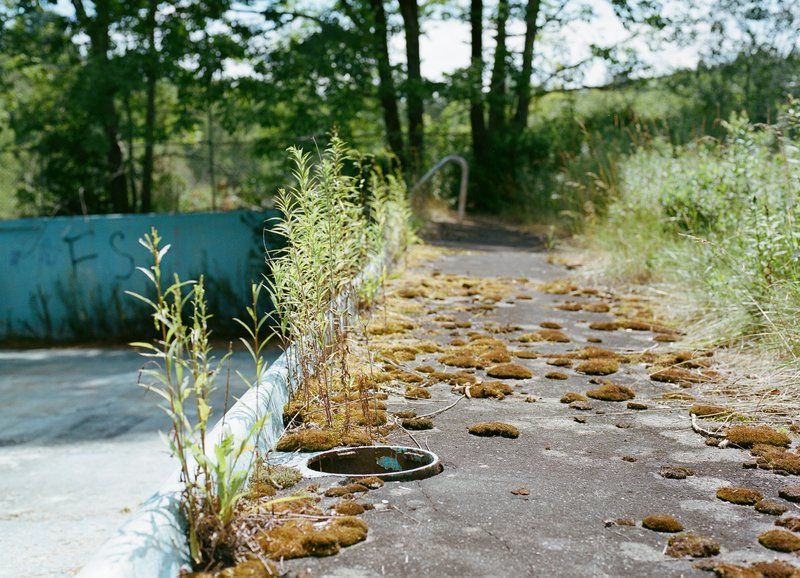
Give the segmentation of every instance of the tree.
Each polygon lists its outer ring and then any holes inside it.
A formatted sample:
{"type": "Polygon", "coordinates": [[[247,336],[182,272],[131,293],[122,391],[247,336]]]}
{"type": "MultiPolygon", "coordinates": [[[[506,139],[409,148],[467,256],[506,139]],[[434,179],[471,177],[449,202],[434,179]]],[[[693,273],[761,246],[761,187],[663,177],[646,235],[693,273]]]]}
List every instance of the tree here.
{"type": "Polygon", "coordinates": [[[406,101],[408,118],[409,148],[408,160],[410,174],[415,177],[420,169],[424,151],[424,85],[421,74],[421,62],[419,40],[420,35],[419,10],[417,0],[398,0],[404,26],[407,68],[406,91],[406,101]]]}
{"type": "Polygon", "coordinates": [[[378,90],[386,133],[386,140],[391,150],[402,162],[405,157],[402,130],[399,113],[397,92],[389,56],[388,29],[384,0],[370,0],[370,5],[373,17],[373,33],[375,49],[375,56],[379,80],[379,86],[378,90]]]}

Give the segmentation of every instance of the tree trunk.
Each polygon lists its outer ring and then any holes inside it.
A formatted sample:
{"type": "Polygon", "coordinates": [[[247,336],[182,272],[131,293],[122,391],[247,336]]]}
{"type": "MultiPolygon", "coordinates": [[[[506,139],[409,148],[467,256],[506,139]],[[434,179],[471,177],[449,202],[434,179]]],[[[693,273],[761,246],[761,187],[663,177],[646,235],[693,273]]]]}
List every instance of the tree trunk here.
{"type": "Polygon", "coordinates": [[[124,157],[119,143],[118,118],[115,101],[117,89],[108,56],[111,47],[110,28],[111,15],[109,3],[105,1],[95,1],[95,15],[90,20],[81,3],[76,1],[74,5],[90,39],[90,55],[97,65],[98,73],[96,77],[97,99],[97,114],[101,120],[107,143],[106,160],[106,189],[111,205],[112,211],[116,213],[127,213],[130,209],[124,157]]]}
{"type": "Polygon", "coordinates": [[[207,110],[207,134],[208,156],[208,164],[209,178],[211,190],[211,207],[212,211],[217,211],[217,202],[216,197],[217,193],[215,163],[215,152],[214,129],[214,123],[212,107],[209,94],[209,102],[207,110]]]}
{"type": "Polygon", "coordinates": [[[409,141],[410,148],[408,157],[410,166],[410,175],[414,177],[418,175],[423,155],[424,144],[423,103],[423,86],[421,74],[419,39],[420,34],[419,19],[419,11],[417,0],[399,0],[400,9],[404,24],[407,64],[407,98],[409,141]]]}
{"type": "Polygon", "coordinates": [[[522,132],[527,126],[531,96],[531,79],[534,43],[537,30],[537,21],[540,5],[540,0],[529,0],[526,9],[525,17],[526,27],[524,42],[521,71],[516,84],[516,110],[514,116],[514,125],[516,130],[522,132]]]}
{"type": "Polygon", "coordinates": [[[506,36],[506,25],[509,15],[509,0],[499,0],[496,22],[496,46],[490,84],[490,90],[488,98],[489,110],[488,117],[488,129],[490,133],[494,134],[505,126],[506,90],[506,61],[507,57],[506,36]]]}
{"type": "Polygon", "coordinates": [[[482,41],[483,29],[483,0],[471,0],[470,11],[471,37],[470,101],[470,120],[473,151],[476,162],[480,163],[485,159],[486,143],[486,126],[483,97],[483,45],[482,41]]]}
{"type": "Polygon", "coordinates": [[[157,0],[149,0],[146,22],[147,30],[146,96],[146,112],[144,137],[145,141],[144,146],[142,185],[141,192],[141,212],[146,213],[152,211],[152,198],[154,163],[154,149],[156,106],[155,102],[157,77],[158,59],[155,42],[157,0]]]}
{"type": "Polygon", "coordinates": [[[402,130],[398,108],[397,93],[392,72],[389,56],[387,21],[384,4],[384,0],[370,0],[374,22],[374,42],[376,49],[376,56],[379,79],[379,96],[382,108],[386,132],[387,143],[394,154],[402,162],[404,158],[404,150],[402,130]]]}
{"type": "Polygon", "coordinates": [[[127,143],[127,159],[126,163],[127,169],[128,185],[130,192],[130,206],[131,212],[136,212],[138,205],[135,160],[134,125],[132,108],[130,98],[130,93],[127,93],[124,98],[124,105],[126,121],[127,143]]]}

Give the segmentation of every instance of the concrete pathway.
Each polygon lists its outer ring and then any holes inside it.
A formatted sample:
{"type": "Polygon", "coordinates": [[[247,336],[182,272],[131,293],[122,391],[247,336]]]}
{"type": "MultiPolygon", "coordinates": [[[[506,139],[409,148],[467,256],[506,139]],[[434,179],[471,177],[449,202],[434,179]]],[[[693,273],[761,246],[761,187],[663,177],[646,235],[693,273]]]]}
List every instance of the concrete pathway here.
{"type": "MultiPolygon", "coordinates": [[[[69,348],[20,351],[0,350],[0,577],[64,576],[73,574],[136,508],[178,469],[169,455],[159,432],[168,429],[167,417],[157,407],[158,397],[135,385],[144,359],[128,348],[112,349],[69,348]]],[[[248,356],[236,353],[232,367],[252,372],[248,356]]],[[[215,393],[215,407],[223,408],[224,389],[215,393]]],[[[231,393],[240,395],[243,388],[235,383],[231,393]]]]}
{"type": "MultiPolygon", "coordinates": [[[[392,483],[363,497],[379,507],[363,515],[370,527],[369,539],[330,558],[293,560],[283,567],[304,576],[346,577],[355,576],[681,576],[708,575],[693,567],[695,560],[670,558],[663,554],[669,535],[641,528],[643,516],[662,513],[676,516],[688,530],[717,539],[723,552],[715,559],[736,562],[797,558],[765,549],[755,539],[760,533],[774,528],[775,516],[721,501],[714,496],[718,487],[732,484],[755,488],[778,501],[778,489],[791,481],[767,471],[741,468],[749,454],[740,450],[708,447],[691,429],[686,403],[654,400],[666,391],[683,391],[673,385],[651,382],[643,365],[625,365],[612,379],[636,389],[636,400],[651,405],[649,411],[627,411],[624,403],[592,401],[593,411],[577,411],[558,401],[565,392],[590,390],[589,378],[567,369],[568,380],[544,379],[544,373],[555,370],[542,359],[519,360],[535,374],[505,400],[467,399],[435,418],[435,429],[413,433],[419,443],[440,455],[445,469],[439,476],[416,482],[392,483]],[[512,423],[522,432],[518,439],[480,438],[467,434],[467,426],[492,419],[512,423]],[[667,464],[692,467],[697,474],[682,480],[662,478],[658,469],[667,464]],[[637,526],[605,526],[605,519],[633,518],[637,526]],[[530,495],[513,495],[512,490],[527,487],[530,495]],[[536,397],[536,403],[525,403],[526,395],[536,397]]],[[[533,344],[539,352],[564,352],[593,344],[587,338],[603,338],[602,346],[624,353],[671,346],[652,342],[653,334],[646,331],[599,332],[587,328],[590,321],[612,319],[609,314],[554,310],[555,305],[569,297],[529,291],[534,299],[504,304],[481,316],[457,310],[456,302],[436,302],[438,313],[451,313],[480,331],[482,322],[509,323],[523,327],[505,338],[536,330],[544,320],[561,322],[572,343],[533,344]]],[[[480,251],[445,255],[419,270],[482,277],[527,277],[534,283],[566,276],[565,269],[547,263],[544,253],[504,249],[494,240],[480,251]]],[[[421,415],[449,405],[456,398],[447,384],[431,386],[431,400],[412,401],[390,395],[389,411],[412,409],[421,415]]],[[[420,313],[414,320],[422,324],[413,336],[447,343],[453,338],[420,313]]],[[[428,364],[450,371],[436,362],[437,355],[427,355],[405,366],[428,364]]],[[[392,441],[413,445],[401,432],[392,441]]],[[[338,482],[323,478],[323,488],[338,482]]],[[[796,516],[798,507],[783,501],[796,516]]]]}

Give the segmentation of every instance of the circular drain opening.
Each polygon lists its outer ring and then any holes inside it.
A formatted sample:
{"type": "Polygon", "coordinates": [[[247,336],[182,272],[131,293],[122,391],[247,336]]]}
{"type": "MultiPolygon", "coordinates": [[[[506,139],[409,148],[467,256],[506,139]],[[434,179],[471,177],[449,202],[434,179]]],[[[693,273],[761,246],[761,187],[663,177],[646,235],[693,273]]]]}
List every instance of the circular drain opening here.
{"type": "Polygon", "coordinates": [[[354,477],[375,476],[388,481],[420,479],[438,474],[442,468],[437,455],[422,449],[400,446],[366,446],[362,447],[340,449],[323,452],[309,459],[307,465],[308,469],[324,473],[354,477]]]}

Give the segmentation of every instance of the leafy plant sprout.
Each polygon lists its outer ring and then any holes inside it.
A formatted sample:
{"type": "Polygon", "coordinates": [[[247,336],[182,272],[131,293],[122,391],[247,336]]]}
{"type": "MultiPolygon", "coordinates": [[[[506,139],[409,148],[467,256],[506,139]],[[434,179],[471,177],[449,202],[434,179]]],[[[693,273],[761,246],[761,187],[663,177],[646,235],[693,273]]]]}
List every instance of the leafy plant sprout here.
{"type": "MultiPolygon", "coordinates": [[[[245,493],[250,464],[241,464],[242,460],[252,459],[251,440],[263,427],[266,416],[261,416],[242,440],[223,430],[219,440],[209,439],[208,423],[213,413],[210,398],[217,378],[230,361],[230,350],[218,360],[213,356],[208,325],[211,316],[206,309],[206,297],[203,277],[196,281],[181,281],[176,274],[171,284],[164,286],[162,264],[170,245],[161,246],[161,239],[156,230],[152,230],[139,241],[152,255],[153,266],[138,268],[150,281],[154,289],[154,299],[130,291],[127,293],[151,307],[153,321],[158,337],[153,343],[141,342],[131,343],[150,359],[140,373],[140,384],[164,399],[162,407],[172,423],[167,438],[170,449],[180,463],[180,479],[183,484],[181,508],[186,519],[190,554],[195,567],[231,561],[234,532],[232,525],[236,504],[245,493]]],[[[265,343],[262,337],[264,322],[258,318],[256,306],[260,289],[253,288],[252,326],[245,325],[253,342],[246,345],[256,363],[257,373],[263,368],[261,357],[265,343]]],[[[230,388],[229,378],[226,382],[226,390],[230,388]]]]}

